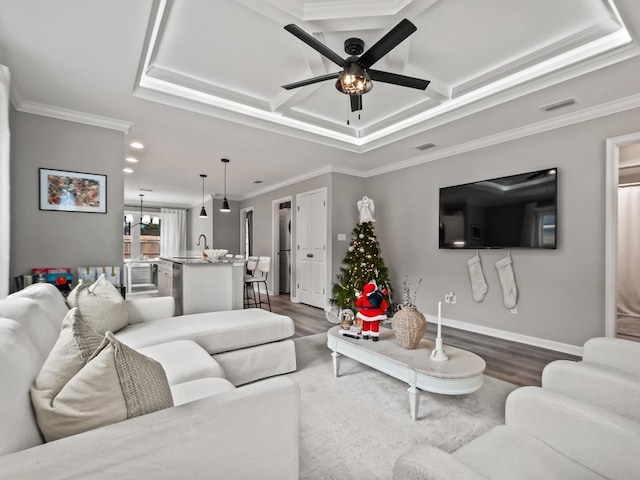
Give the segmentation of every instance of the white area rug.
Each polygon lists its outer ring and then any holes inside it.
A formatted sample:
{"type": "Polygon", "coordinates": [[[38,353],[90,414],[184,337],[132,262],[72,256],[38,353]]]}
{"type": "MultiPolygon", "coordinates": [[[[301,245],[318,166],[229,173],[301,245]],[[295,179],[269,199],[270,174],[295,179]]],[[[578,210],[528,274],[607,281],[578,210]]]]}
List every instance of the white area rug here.
{"type": "Polygon", "coordinates": [[[342,358],[339,378],[334,379],[330,351],[326,345],[326,333],[295,339],[298,367],[298,372],[288,375],[300,385],[302,398],[300,458],[300,480],[390,479],[395,460],[415,444],[431,444],[448,451],[453,451],[496,425],[504,423],[504,405],[507,395],[517,387],[509,383],[485,376],[483,386],[477,393],[461,396],[448,396],[422,392],[420,396],[419,416],[416,422],[411,421],[409,410],[408,385],[345,357],[342,358]]]}

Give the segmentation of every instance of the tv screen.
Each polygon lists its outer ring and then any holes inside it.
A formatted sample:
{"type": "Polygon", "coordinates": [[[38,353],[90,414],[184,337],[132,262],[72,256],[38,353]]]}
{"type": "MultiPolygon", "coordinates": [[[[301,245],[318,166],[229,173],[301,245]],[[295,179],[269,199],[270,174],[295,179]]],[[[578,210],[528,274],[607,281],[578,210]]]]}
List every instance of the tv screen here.
{"type": "Polygon", "coordinates": [[[542,170],[455,186],[440,188],[439,217],[439,249],[513,248],[518,247],[555,249],[557,244],[556,218],[557,214],[557,168],[550,168],[542,170]]]}

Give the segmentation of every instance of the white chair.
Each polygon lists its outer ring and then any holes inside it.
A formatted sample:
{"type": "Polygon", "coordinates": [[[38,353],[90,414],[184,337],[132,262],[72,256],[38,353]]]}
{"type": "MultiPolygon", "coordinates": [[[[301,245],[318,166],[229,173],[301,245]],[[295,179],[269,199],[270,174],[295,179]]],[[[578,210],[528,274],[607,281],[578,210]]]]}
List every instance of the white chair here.
{"type": "Polygon", "coordinates": [[[599,337],[588,340],[584,345],[582,361],[576,362],[564,360],[554,361],[545,367],[542,374],[542,387],[604,408],[608,410],[640,422],[640,405],[637,400],[640,396],[640,343],[622,339],[599,337]]]}
{"type": "MultiPolygon", "coordinates": [[[[252,275],[245,276],[245,297],[248,301],[248,289],[251,288],[253,303],[255,307],[262,308],[262,304],[266,303],[271,311],[270,299],[268,293],[267,280],[268,274],[270,270],[271,258],[266,256],[258,257],[257,263],[252,271],[252,275]],[[262,283],[266,294],[267,302],[263,302],[261,298],[260,289],[262,283]],[[256,284],[257,286],[257,295],[256,292],[256,284]]],[[[250,263],[253,267],[252,256],[247,263],[247,270],[250,270],[250,263]]],[[[247,301],[245,305],[249,302],[247,301]]]]}
{"type": "Polygon", "coordinates": [[[244,308],[257,307],[258,303],[253,288],[253,284],[247,281],[253,278],[258,264],[259,257],[255,256],[249,256],[246,263],[246,273],[244,276],[244,308]]]}

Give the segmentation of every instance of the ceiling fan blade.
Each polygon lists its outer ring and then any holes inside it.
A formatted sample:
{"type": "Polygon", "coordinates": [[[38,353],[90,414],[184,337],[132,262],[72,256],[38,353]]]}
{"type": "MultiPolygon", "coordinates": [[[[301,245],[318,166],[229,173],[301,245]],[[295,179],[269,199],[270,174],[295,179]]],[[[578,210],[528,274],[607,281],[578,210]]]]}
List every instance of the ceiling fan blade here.
{"type": "Polygon", "coordinates": [[[417,30],[417,28],[413,23],[406,19],[404,19],[364,53],[359,59],[359,63],[366,69],[373,65],[409,36],[417,30]]]}
{"type": "Polygon", "coordinates": [[[368,72],[372,80],[407,87],[423,90],[425,90],[430,83],[430,81],[388,72],[369,69],[368,72]]]}
{"type": "Polygon", "coordinates": [[[362,96],[360,95],[350,95],[351,112],[352,111],[353,112],[357,111],[362,110],[362,96]]]}
{"type": "Polygon", "coordinates": [[[328,80],[338,78],[341,72],[335,72],[337,73],[328,74],[311,78],[297,82],[296,82],[281,86],[285,89],[289,90],[308,85],[328,80]]]}
{"type": "Polygon", "coordinates": [[[294,24],[289,24],[283,28],[292,34],[320,53],[327,58],[341,67],[344,67],[344,59],[332,50],[296,25],[294,24]]]}

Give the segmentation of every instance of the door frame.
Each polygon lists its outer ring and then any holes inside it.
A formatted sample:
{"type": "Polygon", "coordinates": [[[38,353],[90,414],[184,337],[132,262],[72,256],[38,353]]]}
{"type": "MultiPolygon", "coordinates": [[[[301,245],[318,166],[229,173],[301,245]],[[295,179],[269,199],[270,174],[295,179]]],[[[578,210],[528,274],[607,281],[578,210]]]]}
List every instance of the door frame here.
{"type": "Polygon", "coordinates": [[[241,208],[239,212],[240,218],[240,253],[244,255],[246,259],[248,256],[248,252],[245,251],[245,244],[244,240],[245,238],[245,224],[244,219],[245,221],[246,212],[250,211],[254,211],[254,207],[250,206],[242,209],[241,208]]]}
{"type": "MultiPolygon", "coordinates": [[[[271,278],[273,279],[272,288],[273,292],[269,295],[279,295],[279,284],[280,280],[279,265],[280,265],[279,254],[280,235],[279,228],[279,205],[287,201],[291,201],[291,217],[292,227],[290,235],[291,254],[290,257],[293,266],[293,260],[294,230],[295,226],[294,217],[294,204],[292,194],[272,201],[272,259],[271,278]]],[[[290,287],[290,294],[291,301],[294,301],[295,296],[294,289],[290,287]]]]}
{"type": "Polygon", "coordinates": [[[640,132],[606,139],[605,179],[605,303],[604,307],[605,327],[605,337],[615,337],[616,333],[617,307],[616,302],[617,284],[616,286],[617,266],[618,213],[619,155],[620,147],[640,142],[640,132]]]}
{"type": "MultiPolygon", "coordinates": [[[[325,240],[325,269],[324,282],[325,286],[324,305],[323,309],[329,312],[331,306],[329,300],[331,295],[332,261],[331,233],[332,217],[330,214],[331,202],[330,203],[329,187],[322,187],[303,192],[297,193],[295,197],[295,207],[292,203],[294,210],[295,223],[296,235],[298,222],[297,221],[299,197],[310,194],[324,192],[325,196],[326,206],[325,224],[324,226],[325,232],[324,236],[325,240]]],[[[297,261],[297,236],[294,249],[292,243],[292,249],[296,255],[294,263],[293,259],[291,264],[295,265],[296,270],[295,285],[295,290],[292,286],[292,291],[296,292],[297,303],[299,300],[298,294],[297,261]]]]}

